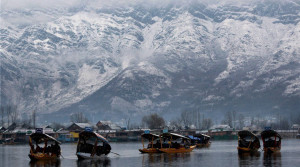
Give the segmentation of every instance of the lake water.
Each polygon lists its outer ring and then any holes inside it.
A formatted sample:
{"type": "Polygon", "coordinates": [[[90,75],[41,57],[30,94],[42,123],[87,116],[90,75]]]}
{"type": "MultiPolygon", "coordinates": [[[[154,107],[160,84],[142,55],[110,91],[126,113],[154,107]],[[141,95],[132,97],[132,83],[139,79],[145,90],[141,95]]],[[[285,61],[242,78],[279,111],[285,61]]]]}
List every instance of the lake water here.
{"type": "Polygon", "coordinates": [[[97,161],[86,160],[82,161],[78,161],[76,155],[75,157],[76,144],[61,144],[63,158],[56,162],[38,162],[32,163],[28,157],[29,149],[29,145],[22,145],[6,146],[0,145],[0,167],[15,167],[28,166],[32,167],[45,166],[77,167],[96,166],[130,166],[128,167],[143,166],[147,167],[150,166],[176,166],[185,167],[194,166],[215,167],[219,166],[221,167],[244,166],[279,166],[285,166],[289,167],[300,166],[300,139],[283,139],[281,152],[267,157],[263,152],[253,156],[239,156],[237,152],[237,141],[212,141],[211,147],[206,149],[195,149],[192,153],[178,154],[142,154],[137,150],[142,147],[142,143],[111,143],[112,151],[121,155],[110,153],[108,157],[97,161]]]}

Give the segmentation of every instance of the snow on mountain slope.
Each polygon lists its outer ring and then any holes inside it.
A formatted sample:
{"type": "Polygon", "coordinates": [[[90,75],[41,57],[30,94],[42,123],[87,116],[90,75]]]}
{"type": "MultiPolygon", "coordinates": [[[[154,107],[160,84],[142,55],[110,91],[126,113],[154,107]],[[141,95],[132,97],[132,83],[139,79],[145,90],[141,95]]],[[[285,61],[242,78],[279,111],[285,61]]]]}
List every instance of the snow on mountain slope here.
{"type": "Polygon", "coordinates": [[[25,112],[35,109],[42,113],[62,112],[69,113],[79,111],[118,116],[112,113],[134,114],[138,115],[153,111],[170,113],[188,109],[194,109],[212,110],[213,105],[215,110],[238,109],[243,110],[249,100],[253,103],[260,98],[265,100],[262,108],[271,111],[274,105],[284,99],[281,107],[290,106],[287,110],[291,111],[298,107],[293,102],[299,98],[300,92],[299,78],[300,74],[300,28],[300,2],[296,0],[292,1],[256,1],[250,2],[242,1],[238,4],[228,0],[219,2],[197,1],[190,1],[184,5],[180,1],[176,3],[168,2],[161,7],[154,5],[147,6],[137,3],[116,7],[90,6],[95,3],[80,4],[76,7],[72,6],[69,10],[55,9],[23,10],[8,9],[1,11],[1,69],[1,104],[19,104],[20,111],[25,112]],[[19,16],[34,17],[41,12],[41,21],[37,23],[17,21],[19,16]],[[279,99],[270,99],[271,94],[279,99]]]}

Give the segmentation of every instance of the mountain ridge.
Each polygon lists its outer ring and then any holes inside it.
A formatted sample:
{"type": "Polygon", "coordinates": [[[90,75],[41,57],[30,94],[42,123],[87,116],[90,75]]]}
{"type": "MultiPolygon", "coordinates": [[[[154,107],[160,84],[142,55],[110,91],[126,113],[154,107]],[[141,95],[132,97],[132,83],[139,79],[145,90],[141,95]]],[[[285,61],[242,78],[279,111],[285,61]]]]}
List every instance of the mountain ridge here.
{"type": "MultiPolygon", "coordinates": [[[[300,106],[294,102],[300,99],[300,40],[300,5],[299,1],[277,2],[270,3],[265,1],[247,5],[237,6],[230,4],[221,4],[208,5],[204,3],[193,2],[190,6],[169,6],[161,8],[154,7],[148,8],[141,6],[88,10],[84,8],[60,16],[52,15],[56,19],[45,23],[13,27],[8,23],[1,26],[1,104],[17,103],[21,112],[28,112],[35,109],[42,114],[48,113],[47,115],[64,113],[85,112],[90,118],[94,115],[106,115],[105,118],[119,119],[118,112],[123,118],[132,114],[138,118],[147,113],[158,112],[169,117],[184,110],[200,110],[209,114],[213,109],[217,112],[224,110],[235,110],[249,112],[247,101],[251,104],[258,104],[262,101],[261,107],[253,108],[254,111],[279,112],[279,107],[282,111],[293,112],[300,106]],[[80,105],[87,106],[83,109],[80,105]]],[[[6,11],[1,12],[2,21],[6,15],[12,14],[6,11]]]]}

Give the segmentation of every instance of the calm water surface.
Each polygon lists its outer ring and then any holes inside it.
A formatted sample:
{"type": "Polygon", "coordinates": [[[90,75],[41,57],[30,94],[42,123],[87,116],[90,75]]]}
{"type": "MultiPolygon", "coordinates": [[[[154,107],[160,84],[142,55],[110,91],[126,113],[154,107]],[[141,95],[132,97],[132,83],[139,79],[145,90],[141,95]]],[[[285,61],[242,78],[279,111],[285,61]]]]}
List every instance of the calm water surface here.
{"type": "Polygon", "coordinates": [[[270,155],[272,156],[265,156],[263,151],[256,155],[239,156],[236,149],[237,141],[214,141],[209,149],[197,149],[190,153],[182,154],[140,154],[138,150],[143,145],[140,143],[111,143],[113,153],[114,152],[120,154],[120,156],[112,153],[106,158],[96,161],[86,160],[82,161],[78,161],[76,155],[75,157],[76,144],[61,144],[63,158],[56,162],[38,162],[32,163],[28,157],[29,146],[27,145],[4,146],[0,145],[0,167],[15,167],[28,166],[32,167],[45,166],[77,167],[96,166],[127,166],[131,167],[140,166],[187,166],[197,166],[214,167],[218,166],[222,167],[243,166],[283,166],[292,167],[300,166],[300,139],[284,139],[282,142],[282,146],[281,153],[270,155]]]}

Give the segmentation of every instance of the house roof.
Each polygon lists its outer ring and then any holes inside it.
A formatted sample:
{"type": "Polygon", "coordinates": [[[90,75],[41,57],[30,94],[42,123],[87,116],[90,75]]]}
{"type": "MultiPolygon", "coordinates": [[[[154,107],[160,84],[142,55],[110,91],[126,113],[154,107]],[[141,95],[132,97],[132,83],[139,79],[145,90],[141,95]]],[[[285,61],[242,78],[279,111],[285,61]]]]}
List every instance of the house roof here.
{"type": "Polygon", "coordinates": [[[87,127],[92,127],[94,126],[88,123],[73,123],[75,124],[81,128],[85,129],[83,128],[87,127]]]}
{"type": "Polygon", "coordinates": [[[67,128],[66,129],[68,130],[73,126],[75,125],[76,126],[83,130],[84,128],[88,127],[92,127],[94,126],[88,123],[73,123],[67,128]]]}
{"type": "Polygon", "coordinates": [[[100,122],[102,124],[110,127],[110,129],[115,130],[121,130],[121,127],[117,125],[116,124],[111,122],[112,121],[100,121],[96,124],[98,125],[100,122]]]}

